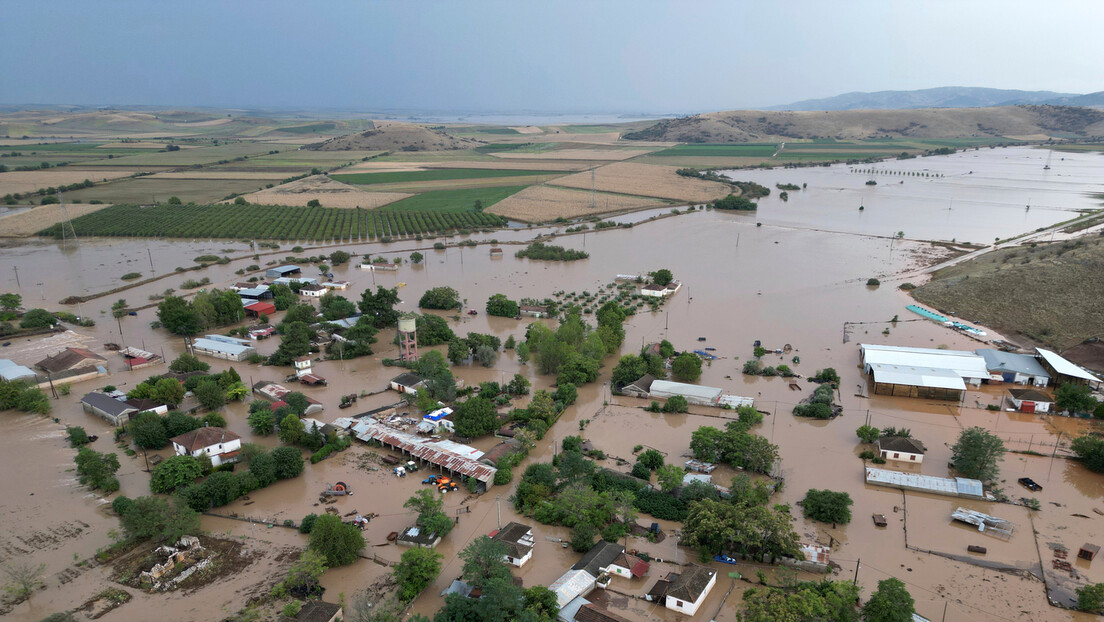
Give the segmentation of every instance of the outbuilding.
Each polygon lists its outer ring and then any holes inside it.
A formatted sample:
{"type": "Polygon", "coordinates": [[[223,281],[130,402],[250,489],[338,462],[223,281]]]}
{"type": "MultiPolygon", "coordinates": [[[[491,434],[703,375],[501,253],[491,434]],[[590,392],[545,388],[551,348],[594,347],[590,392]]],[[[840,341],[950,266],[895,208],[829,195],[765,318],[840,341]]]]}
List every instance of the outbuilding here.
{"type": "Polygon", "coordinates": [[[261,315],[270,316],[277,311],[274,304],[263,302],[255,302],[244,306],[246,314],[255,317],[260,317],[261,315]]]}
{"type": "Polygon", "coordinates": [[[1050,382],[1050,375],[1034,356],[991,349],[979,349],[974,352],[984,358],[988,372],[994,376],[999,376],[1002,382],[1021,384],[1030,384],[1036,386],[1044,387],[1050,382]]]}
{"type": "Polygon", "coordinates": [[[257,353],[256,349],[250,345],[245,345],[206,338],[198,338],[193,341],[193,349],[195,353],[222,359],[233,361],[240,361],[244,360],[253,354],[257,353]]]}
{"type": "Polygon", "coordinates": [[[719,403],[723,390],[719,388],[668,381],[656,379],[651,383],[649,391],[650,397],[667,399],[676,396],[684,397],[688,403],[709,406],[715,406],[719,403]]]}
{"type": "Polygon", "coordinates": [[[1071,362],[1054,352],[1041,348],[1036,348],[1040,363],[1051,375],[1057,384],[1070,383],[1086,385],[1095,390],[1099,390],[1102,383],[1101,379],[1079,366],[1071,362]]]}
{"type": "Polygon", "coordinates": [[[1054,398],[1044,392],[1034,389],[1009,389],[1012,403],[1018,411],[1026,413],[1045,413],[1050,411],[1054,403],[1054,398]]]}
{"type": "Polygon", "coordinates": [[[52,356],[48,356],[35,364],[36,368],[52,374],[104,365],[107,359],[85,348],[69,347],[52,356]]]}
{"type": "Polygon", "coordinates": [[[669,609],[692,617],[708,595],[716,582],[716,570],[695,564],[690,564],[670,582],[666,595],[665,606],[669,609]]]}
{"type": "Polygon", "coordinates": [[[33,382],[37,382],[37,375],[33,370],[25,366],[16,364],[15,362],[9,359],[0,359],[0,378],[8,382],[23,380],[33,382]]]}
{"type": "Polygon", "coordinates": [[[124,425],[129,421],[132,415],[138,413],[138,409],[103,393],[95,392],[85,395],[81,400],[81,404],[86,412],[100,417],[116,427],[124,425]]]}
{"type": "Polygon", "coordinates": [[[623,386],[619,389],[622,394],[640,398],[645,398],[649,397],[652,385],[657,378],[649,374],[645,375],[633,382],[623,386]]]}
{"type": "Polygon", "coordinates": [[[317,284],[309,284],[300,288],[299,293],[304,296],[320,298],[330,289],[323,285],[317,284]]]}
{"type": "Polygon", "coordinates": [[[900,436],[878,438],[876,442],[876,447],[881,458],[901,462],[922,463],[926,449],[922,443],[914,439],[900,436]]]}
{"type": "Polygon", "coordinates": [[[861,358],[865,373],[871,373],[874,365],[894,366],[900,368],[933,369],[949,371],[955,374],[965,383],[977,386],[990,378],[985,359],[974,352],[964,351],[906,347],[870,344],[860,344],[861,358]]]}
{"type": "Polygon", "coordinates": [[[521,567],[532,558],[535,545],[535,539],[530,526],[515,522],[510,522],[504,527],[491,533],[490,538],[504,545],[507,551],[503,558],[506,562],[517,567],[521,567]]]}
{"type": "Polygon", "coordinates": [[[531,305],[519,305],[519,314],[538,318],[549,317],[548,306],[531,305]]]}
{"type": "Polygon", "coordinates": [[[425,380],[421,377],[415,374],[406,372],[395,377],[390,381],[389,386],[391,389],[404,394],[416,395],[418,388],[425,385],[425,380]]]}
{"type": "Polygon", "coordinates": [[[866,364],[867,371],[872,374],[875,394],[891,396],[960,401],[965,394],[966,386],[961,376],[950,369],[876,363],[866,364]]]}
{"type": "Polygon", "coordinates": [[[285,265],[282,266],[270,268],[266,270],[266,278],[275,278],[292,276],[301,274],[301,268],[294,265],[285,265]]]}

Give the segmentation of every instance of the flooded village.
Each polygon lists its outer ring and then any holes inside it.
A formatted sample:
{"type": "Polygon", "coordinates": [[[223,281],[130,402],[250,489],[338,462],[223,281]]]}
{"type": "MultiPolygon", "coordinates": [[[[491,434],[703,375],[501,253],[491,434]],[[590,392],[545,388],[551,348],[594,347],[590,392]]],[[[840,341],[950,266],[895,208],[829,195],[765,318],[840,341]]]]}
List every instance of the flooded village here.
{"type": "Polygon", "coordinates": [[[1067,221],[1098,208],[1104,158],[1094,153],[1052,152],[1024,145],[862,165],[720,171],[737,182],[799,185],[783,201],[774,190],[749,212],[717,210],[704,203],[614,215],[577,231],[580,221],[385,241],[284,241],[264,249],[251,240],[86,237],[5,241],[0,290],[21,296],[20,309],[66,310],[95,324],[67,322],[40,334],[4,338],[5,378],[40,385],[50,413],[3,412],[3,562],[41,568],[41,587],[3,606],[6,620],[40,620],[60,610],[99,619],[292,619],[303,611],[332,616],[371,604],[431,618],[458,594],[476,603],[480,588],[463,551],[488,536],[506,550],[506,574],[524,588],[551,587],[550,619],[570,620],[740,620],[752,591],[818,581],[854,582],[864,603],[890,577],[904,583],[919,615],[930,620],[1079,620],[1076,589],[1104,582],[1101,562],[1104,477],[1077,460],[1070,441],[1095,430],[1093,420],[1065,415],[1054,401],[1062,384],[1085,385],[1099,399],[1100,376],[1048,349],[914,300],[910,293],[937,269],[995,250],[1097,236],[1100,225],[1064,233],[1067,221]],[[207,454],[212,474],[179,475],[178,491],[201,477],[260,472],[241,455],[274,454],[283,446],[302,454],[301,472],[201,507],[199,541],[164,541],[156,551],[124,535],[117,498],[170,497],[160,483],[172,456],[207,454]],[[337,516],[364,538],[348,563],[331,565],[304,595],[278,590],[315,536],[302,528],[306,516],[337,516]],[[615,350],[579,367],[573,400],[539,342],[572,323],[597,337],[604,322],[624,330],[615,350]],[[271,295],[281,278],[299,287],[292,303],[318,311],[339,295],[354,303],[391,289],[396,301],[311,319],[308,353],[267,365],[293,337],[271,295]],[[165,289],[189,298],[216,289],[241,300],[241,319],[181,335],[166,329],[165,289]],[[153,375],[188,385],[189,374],[169,372],[189,352],[212,374],[233,372],[242,391],[213,409],[203,406],[199,381],[172,405],[141,387],[153,375]],[[694,504],[731,504],[760,492],[794,536],[779,542],[715,523],[694,504]],[[951,452],[963,433],[978,427],[1007,450],[985,481],[964,475],[951,452]],[[68,430],[80,426],[93,440],[72,444],[118,457],[117,492],[94,491],[76,468],[68,430]],[[200,417],[202,426],[145,449],[133,423],[168,405],[200,417]],[[379,327],[369,355],[342,359],[359,316],[392,312],[396,321],[379,327]],[[704,430],[745,435],[777,448],[761,464],[734,448],[712,447],[704,430]],[[402,563],[418,549],[439,566],[406,598],[402,563]],[[815,520],[810,491],[847,493],[846,518],[815,520]],[[600,475],[605,490],[636,492],[636,502],[601,510],[584,484],[600,475]],[[587,254],[571,262],[515,257],[534,240],[587,254]],[[563,516],[532,489],[547,475],[569,501],[563,516]],[[457,380],[447,400],[427,396],[442,372],[417,366],[435,360],[457,380]],[[623,515],[584,530],[573,512],[623,515]],[[427,310],[426,293],[452,287],[456,300],[427,310]],[[260,434],[252,415],[268,407],[280,418],[260,434]],[[497,295],[524,306],[503,315],[488,314],[497,295]],[[285,435],[285,413],[306,424],[297,443],[285,435]],[[492,413],[472,436],[473,401],[492,413]],[[454,336],[430,345],[418,337],[444,328],[454,336]],[[119,274],[141,271],[144,280],[120,287],[119,274]],[[194,271],[178,272],[206,254],[217,259],[194,271]],[[811,412],[827,387],[828,417],[811,412]],[[203,278],[203,286],[184,290],[182,280],[203,278]],[[304,442],[317,425],[320,445],[304,442]]]}

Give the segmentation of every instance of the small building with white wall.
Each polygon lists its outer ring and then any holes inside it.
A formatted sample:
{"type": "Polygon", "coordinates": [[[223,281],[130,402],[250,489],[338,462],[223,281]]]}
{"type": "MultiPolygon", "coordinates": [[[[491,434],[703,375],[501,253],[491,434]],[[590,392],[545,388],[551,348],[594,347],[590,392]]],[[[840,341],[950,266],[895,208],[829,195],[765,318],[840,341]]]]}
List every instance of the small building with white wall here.
{"type": "Polygon", "coordinates": [[[535,539],[530,526],[511,521],[504,527],[491,533],[490,538],[504,545],[507,551],[504,557],[506,562],[517,567],[521,567],[532,558],[535,545],[535,539]]]}
{"type": "Polygon", "coordinates": [[[895,436],[879,438],[875,443],[879,455],[882,459],[922,464],[926,449],[922,443],[911,438],[895,436]]]}
{"type": "Polygon", "coordinates": [[[212,466],[217,467],[225,463],[236,461],[241,445],[241,437],[234,432],[218,427],[202,427],[171,439],[173,448],[177,455],[189,455],[197,458],[203,455],[210,457],[212,466]]]}
{"type": "Polygon", "coordinates": [[[676,396],[684,397],[690,404],[713,406],[718,404],[723,392],[721,388],[712,387],[682,383],[656,379],[650,384],[649,393],[650,397],[667,399],[676,396]]]}
{"type": "Polygon", "coordinates": [[[240,361],[244,360],[253,354],[257,353],[256,349],[250,345],[246,345],[207,338],[198,338],[193,341],[193,349],[195,353],[231,361],[240,361]]]}
{"type": "Polygon", "coordinates": [[[665,601],[665,606],[669,609],[693,617],[716,583],[716,571],[710,568],[695,564],[690,564],[672,580],[669,574],[670,585],[667,590],[665,601]]]}
{"type": "Polygon", "coordinates": [[[1045,413],[1050,412],[1054,402],[1054,398],[1048,394],[1035,389],[1010,389],[1011,402],[1017,411],[1028,413],[1045,413]]]}

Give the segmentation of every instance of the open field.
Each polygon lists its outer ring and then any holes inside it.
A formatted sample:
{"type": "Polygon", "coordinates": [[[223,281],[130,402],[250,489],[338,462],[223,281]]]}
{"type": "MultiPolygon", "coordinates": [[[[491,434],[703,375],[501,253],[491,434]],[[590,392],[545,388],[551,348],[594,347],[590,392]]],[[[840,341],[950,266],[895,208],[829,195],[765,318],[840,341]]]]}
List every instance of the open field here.
{"type": "Polygon", "coordinates": [[[592,195],[588,190],[571,189],[544,185],[533,185],[498,202],[487,211],[515,220],[532,223],[552,221],[558,218],[572,218],[651,207],[659,207],[665,205],[665,201],[650,198],[604,193],[599,193],[594,197],[595,209],[591,208],[592,195]]]}
{"type": "Polygon", "coordinates": [[[253,142],[243,142],[224,145],[198,147],[190,149],[182,149],[178,151],[145,153],[113,159],[110,164],[117,166],[142,166],[146,165],[169,166],[188,166],[198,164],[209,164],[225,160],[232,160],[238,157],[265,154],[274,149],[271,145],[253,142]]]}
{"type": "MultiPolygon", "coordinates": [[[[42,230],[55,225],[64,221],[65,213],[60,205],[55,204],[35,207],[24,211],[0,217],[0,237],[26,237],[31,236],[42,230]]],[[[72,204],[66,203],[65,207],[70,218],[74,218],[95,212],[109,206],[104,204],[72,204]]]]}
{"type": "Polygon", "coordinates": [[[98,200],[108,203],[123,203],[144,204],[168,201],[169,197],[176,196],[184,202],[206,203],[219,200],[231,194],[239,194],[259,190],[264,184],[263,180],[251,179],[156,179],[148,177],[142,177],[109,183],[71,192],[65,194],[66,200],[76,202],[98,200]]]}
{"type": "MultiPolygon", "coordinates": [[[[723,197],[731,193],[731,188],[725,184],[683,177],[676,174],[677,168],[634,163],[614,163],[595,169],[593,183],[595,189],[607,192],[670,199],[678,201],[703,202],[723,197]]],[[[586,189],[592,189],[592,176],[589,171],[554,180],[554,185],[586,189]]]]}
{"type": "MultiPolygon", "coordinates": [[[[171,237],[180,238],[241,238],[321,241],[336,240],[366,240],[386,236],[401,236],[442,232],[464,228],[501,227],[506,221],[497,215],[472,211],[453,211],[417,212],[410,210],[396,211],[251,205],[243,206],[219,204],[215,205],[153,206],[115,205],[72,220],[77,236],[171,237]]],[[[61,237],[60,227],[56,225],[41,231],[40,235],[61,237]]]]}
{"type": "Polygon", "coordinates": [[[10,193],[25,193],[32,192],[45,188],[68,185],[89,180],[97,182],[129,176],[139,171],[132,169],[80,169],[72,167],[66,167],[58,169],[49,169],[33,171],[23,171],[0,173],[0,196],[10,193]]]}
{"type": "Polygon", "coordinates": [[[323,167],[327,168],[378,156],[382,151],[347,151],[339,152],[313,151],[301,149],[283,150],[276,154],[270,154],[252,158],[246,163],[239,164],[251,166],[296,166],[308,168],[315,167],[323,167]]]}
{"type": "Polygon", "coordinates": [[[468,189],[444,190],[434,190],[421,193],[385,206],[382,210],[389,211],[465,212],[474,210],[474,205],[477,200],[481,202],[484,209],[525,188],[525,186],[500,186],[468,189]]]}
{"type": "Polygon", "coordinates": [[[442,131],[422,125],[391,121],[372,121],[373,127],[363,132],[343,136],[305,146],[305,149],[323,151],[401,150],[406,151],[431,151],[452,150],[470,148],[483,143],[478,140],[454,136],[442,131]]]}
{"type": "Polygon", "coordinates": [[[345,183],[359,185],[366,185],[411,182],[453,180],[460,180],[537,175],[557,175],[563,173],[559,171],[541,170],[522,170],[475,168],[444,168],[418,171],[341,174],[332,175],[333,179],[345,183]]]}
{"type": "Polygon", "coordinates": [[[980,322],[1000,330],[1019,333],[1037,342],[1061,349],[1070,347],[1086,339],[1104,334],[1104,290],[1094,285],[1104,269],[1104,237],[1088,236],[1078,239],[1039,245],[1035,248],[1025,247],[1001,249],[933,273],[933,280],[913,292],[914,298],[943,312],[952,312],[971,321],[980,322]]]}
{"type": "Polygon", "coordinates": [[[496,158],[505,159],[568,160],[617,161],[629,159],[647,154],[650,150],[632,149],[560,149],[535,153],[519,151],[495,152],[490,154],[496,158]]]}
{"type": "Polygon", "coordinates": [[[261,180],[269,181],[285,179],[287,175],[279,171],[239,171],[213,170],[205,168],[200,170],[190,171],[173,171],[157,173],[149,176],[150,179],[208,179],[213,180],[228,179],[261,180]]]}
{"type": "Polygon", "coordinates": [[[321,175],[316,175],[246,195],[246,200],[253,204],[293,206],[306,206],[309,201],[318,200],[324,207],[347,208],[374,208],[411,196],[407,194],[388,192],[367,192],[321,175]]]}

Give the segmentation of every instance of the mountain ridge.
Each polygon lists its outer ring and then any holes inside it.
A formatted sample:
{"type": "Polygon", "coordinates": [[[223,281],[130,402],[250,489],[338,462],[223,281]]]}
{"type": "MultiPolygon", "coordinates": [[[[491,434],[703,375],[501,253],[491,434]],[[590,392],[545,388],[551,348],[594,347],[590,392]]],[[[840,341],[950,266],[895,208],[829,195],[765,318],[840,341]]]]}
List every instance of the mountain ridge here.
{"type": "Polygon", "coordinates": [[[762,108],[771,111],[832,111],[855,110],[898,110],[928,108],[975,108],[1031,105],[1104,106],[1104,91],[1085,94],[978,87],[949,86],[914,90],[890,90],[871,92],[856,91],[825,98],[808,99],[788,104],[762,108]]]}

